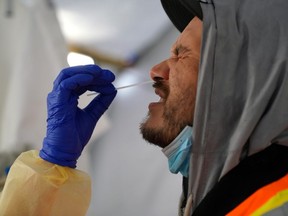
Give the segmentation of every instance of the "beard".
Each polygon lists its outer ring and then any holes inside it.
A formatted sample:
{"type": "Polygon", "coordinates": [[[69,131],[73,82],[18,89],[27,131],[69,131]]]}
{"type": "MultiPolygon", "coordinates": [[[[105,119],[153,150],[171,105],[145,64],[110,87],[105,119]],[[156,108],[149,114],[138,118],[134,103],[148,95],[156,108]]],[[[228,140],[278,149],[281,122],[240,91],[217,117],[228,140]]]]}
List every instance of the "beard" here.
{"type": "Polygon", "coordinates": [[[147,116],[144,120],[140,125],[140,132],[142,135],[143,139],[150,143],[163,148],[170,144],[187,125],[192,126],[195,98],[191,92],[186,90],[184,94],[177,94],[173,97],[169,98],[169,96],[166,101],[165,99],[163,111],[162,118],[163,123],[159,126],[152,125],[149,121],[151,117],[150,111],[147,116]]]}

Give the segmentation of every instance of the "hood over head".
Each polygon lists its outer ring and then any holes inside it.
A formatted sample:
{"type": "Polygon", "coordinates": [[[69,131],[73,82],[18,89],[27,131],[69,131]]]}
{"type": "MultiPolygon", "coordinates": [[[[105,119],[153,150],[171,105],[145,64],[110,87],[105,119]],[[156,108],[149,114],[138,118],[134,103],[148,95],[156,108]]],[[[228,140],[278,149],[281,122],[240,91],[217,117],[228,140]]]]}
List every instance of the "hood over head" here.
{"type": "Polygon", "coordinates": [[[172,22],[180,32],[182,32],[192,19],[196,16],[200,19],[202,20],[203,15],[202,14],[202,10],[199,1],[195,0],[161,0],[162,5],[165,11],[172,22]]]}
{"type": "MultiPolygon", "coordinates": [[[[193,196],[194,207],[198,205],[206,194],[221,177],[238,164],[243,157],[259,152],[273,143],[288,146],[288,27],[287,23],[288,17],[288,0],[207,0],[200,2],[203,15],[203,27],[201,56],[198,79],[197,93],[193,129],[194,142],[191,156],[189,178],[189,191],[193,196]]],[[[183,27],[188,24],[188,17],[193,18],[190,6],[194,0],[179,0],[178,5],[181,9],[175,7],[175,11],[186,11],[186,15],[178,13],[171,14],[172,8],[165,11],[181,32],[183,27]],[[183,24],[179,23],[183,17],[183,24]]],[[[173,2],[176,4],[177,0],[162,0],[163,5],[173,2]]]]}

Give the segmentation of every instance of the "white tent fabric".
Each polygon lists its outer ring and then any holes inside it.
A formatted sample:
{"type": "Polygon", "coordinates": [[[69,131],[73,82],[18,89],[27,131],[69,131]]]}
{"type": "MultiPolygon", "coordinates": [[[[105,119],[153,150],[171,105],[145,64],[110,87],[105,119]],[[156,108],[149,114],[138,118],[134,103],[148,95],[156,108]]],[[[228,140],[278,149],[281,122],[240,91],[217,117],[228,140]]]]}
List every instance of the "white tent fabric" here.
{"type": "Polygon", "coordinates": [[[55,0],[60,21],[65,37],[69,43],[76,44],[80,44],[95,50],[99,53],[106,56],[123,61],[130,61],[138,58],[138,54],[144,49],[160,35],[166,30],[171,23],[161,6],[160,0],[127,0],[123,1],[109,0],[83,0],[79,1],[63,0],[55,0]]]}
{"type": "Polygon", "coordinates": [[[10,151],[21,150],[24,145],[28,145],[32,148],[38,149],[45,134],[46,116],[46,97],[51,88],[53,80],[61,68],[66,66],[66,56],[67,52],[64,41],[53,8],[49,7],[46,1],[21,0],[11,1],[11,8],[8,8],[8,1],[1,0],[1,13],[0,22],[1,34],[0,46],[2,51],[0,54],[1,80],[0,90],[1,97],[0,120],[1,124],[0,131],[0,151],[10,151]],[[5,9],[11,9],[11,16],[6,16],[5,9]]]}

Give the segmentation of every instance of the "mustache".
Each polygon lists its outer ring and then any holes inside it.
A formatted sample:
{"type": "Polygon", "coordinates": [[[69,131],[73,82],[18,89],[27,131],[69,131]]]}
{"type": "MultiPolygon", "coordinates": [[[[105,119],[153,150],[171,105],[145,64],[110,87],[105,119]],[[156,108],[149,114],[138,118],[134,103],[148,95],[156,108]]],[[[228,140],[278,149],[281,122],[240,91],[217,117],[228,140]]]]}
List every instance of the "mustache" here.
{"type": "Polygon", "coordinates": [[[167,98],[169,94],[170,90],[168,85],[164,83],[164,81],[159,80],[155,80],[154,84],[152,85],[155,89],[159,89],[161,91],[165,94],[165,98],[167,98]]]}

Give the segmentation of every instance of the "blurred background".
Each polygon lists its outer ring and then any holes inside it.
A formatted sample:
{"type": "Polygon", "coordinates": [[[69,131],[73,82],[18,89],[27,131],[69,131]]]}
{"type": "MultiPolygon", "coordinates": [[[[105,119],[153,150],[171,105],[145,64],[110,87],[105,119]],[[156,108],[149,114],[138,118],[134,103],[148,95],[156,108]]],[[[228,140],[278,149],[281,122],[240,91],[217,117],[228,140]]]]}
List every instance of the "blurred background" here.
{"type": "MultiPolygon", "coordinates": [[[[46,129],[46,96],[51,90],[53,81],[62,68],[70,66],[85,64],[95,64],[113,71],[116,76],[115,86],[121,86],[150,80],[149,71],[151,67],[169,56],[170,47],[177,37],[179,33],[171,23],[161,6],[160,0],[104,0],[0,0],[0,52],[0,160],[1,182],[5,182],[5,177],[10,165],[20,152],[31,149],[40,149],[46,129]]],[[[167,159],[159,148],[146,143],[139,132],[139,124],[147,114],[149,102],[158,100],[150,84],[121,90],[107,112],[99,122],[88,145],[84,151],[77,167],[89,173],[92,179],[92,200],[87,216],[109,216],[113,215],[124,216],[136,215],[141,216],[177,216],[177,209],[181,191],[181,176],[170,174],[167,159]]],[[[80,106],[85,106],[92,98],[84,94],[80,99],[80,106]]]]}

